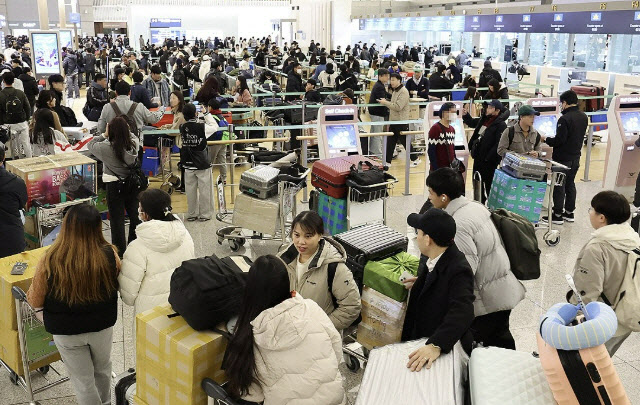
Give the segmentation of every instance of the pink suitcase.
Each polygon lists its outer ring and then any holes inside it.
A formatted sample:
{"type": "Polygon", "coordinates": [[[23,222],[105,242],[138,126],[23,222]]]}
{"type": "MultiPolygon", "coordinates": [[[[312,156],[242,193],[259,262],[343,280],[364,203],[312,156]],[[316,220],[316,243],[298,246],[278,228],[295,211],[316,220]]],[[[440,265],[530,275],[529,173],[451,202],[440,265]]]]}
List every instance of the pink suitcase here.
{"type": "Polygon", "coordinates": [[[538,332],[537,342],[540,360],[555,399],[558,405],[631,405],[610,357],[604,345],[595,346],[591,348],[579,350],[558,350],[546,343],[538,332]]]}

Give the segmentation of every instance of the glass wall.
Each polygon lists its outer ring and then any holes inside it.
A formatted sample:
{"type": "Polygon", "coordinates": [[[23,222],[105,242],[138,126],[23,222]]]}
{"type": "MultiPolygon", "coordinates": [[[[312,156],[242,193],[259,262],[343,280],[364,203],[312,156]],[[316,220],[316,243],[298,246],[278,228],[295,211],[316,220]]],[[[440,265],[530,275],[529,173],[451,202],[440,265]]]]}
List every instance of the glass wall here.
{"type": "Polygon", "coordinates": [[[545,34],[547,37],[546,47],[545,64],[549,64],[552,66],[561,67],[566,65],[568,50],[568,43],[570,34],[555,34],[545,34]]]}
{"type": "Polygon", "coordinates": [[[586,69],[587,70],[604,70],[607,51],[607,35],[605,34],[596,35],[586,34],[576,34],[574,44],[574,53],[572,66],[586,69]]]}
{"type": "Polygon", "coordinates": [[[529,40],[529,54],[528,65],[544,65],[545,61],[546,49],[546,38],[547,34],[531,33],[529,40]]]}
{"type": "Polygon", "coordinates": [[[609,60],[605,70],[618,73],[640,73],[640,36],[636,35],[612,35],[610,41],[609,60]]]}

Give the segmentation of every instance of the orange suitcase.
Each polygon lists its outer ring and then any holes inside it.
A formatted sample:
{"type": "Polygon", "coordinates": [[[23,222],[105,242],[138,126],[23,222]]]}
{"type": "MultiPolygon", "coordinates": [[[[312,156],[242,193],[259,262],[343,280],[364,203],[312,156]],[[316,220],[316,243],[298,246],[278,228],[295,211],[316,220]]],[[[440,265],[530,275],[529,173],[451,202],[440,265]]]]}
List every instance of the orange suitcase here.
{"type": "Polygon", "coordinates": [[[537,342],[541,363],[555,399],[559,405],[631,405],[610,357],[604,345],[597,346],[580,350],[558,350],[546,343],[538,332],[537,342]]]}

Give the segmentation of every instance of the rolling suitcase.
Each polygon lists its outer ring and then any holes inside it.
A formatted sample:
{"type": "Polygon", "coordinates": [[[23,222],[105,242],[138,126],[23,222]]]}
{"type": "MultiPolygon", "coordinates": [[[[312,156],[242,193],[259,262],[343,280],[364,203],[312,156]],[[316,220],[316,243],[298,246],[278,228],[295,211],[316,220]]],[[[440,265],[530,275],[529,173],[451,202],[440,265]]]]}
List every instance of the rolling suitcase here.
{"type": "Polygon", "coordinates": [[[507,152],[502,161],[502,170],[514,177],[521,179],[525,179],[539,181],[543,179],[546,173],[547,165],[539,159],[529,156],[512,152],[507,152]]]}
{"type": "Polygon", "coordinates": [[[136,374],[135,369],[131,368],[120,374],[114,379],[113,383],[112,404],[115,405],[133,405],[132,397],[135,393],[136,381],[136,374]]]}
{"type": "Polygon", "coordinates": [[[537,337],[537,344],[541,362],[554,397],[558,405],[631,405],[627,395],[605,346],[601,345],[581,350],[563,350],[557,349],[546,343],[538,332],[537,337]]]}
{"type": "Polygon", "coordinates": [[[472,352],[469,364],[469,378],[471,405],[556,405],[553,395],[546,378],[539,359],[530,353],[494,347],[479,347],[472,352]]]}
{"type": "Polygon", "coordinates": [[[369,162],[375,166],[382,168],[381,164],[361,155],[354,155],[352,156],[339,157],[320,160],[314,163],[311,176],[312,178],[311,182],[313,186],[331,197],[341,199],[346,197],[347,191],[346,181],[352,165],[356,165],[361,161],[369,162]]]}
{"type": "MultiPolygon", "coordinates": [[[[580,85],[582,86],[572,86],[571,89],[573,91],[579,96],[586,97],[596,97],[605,95],[605,91],[604,87],[598,86],[580,85]]],[[[603,109],[605,106],[605,98],[598,98],[596,99],[585,99],[579,100],[578,104],[581,111],[586,112],[594,112],[603,109]]]]}
{"type": "Polygon", "coordinates": [[[255,166],[242,173],[240,181],[240,190],[245,193],[261,199],[267,199],[277,194],[278,186],[278,179],[279,169],[268,166],[255,166]]]}
{"type": "Polygon", "coordinates": [[[347,254],[347,265],[352,272],[360,290],[362,290],[362,286],[364,274],[364,268],[369,260],[384,259],[394,255],[400,252],[406,252],[408,247],[408,238],[396,231],[382,224],[370,224],[357,227],[337,235],[334,237],[344,248],[347,254]]]}

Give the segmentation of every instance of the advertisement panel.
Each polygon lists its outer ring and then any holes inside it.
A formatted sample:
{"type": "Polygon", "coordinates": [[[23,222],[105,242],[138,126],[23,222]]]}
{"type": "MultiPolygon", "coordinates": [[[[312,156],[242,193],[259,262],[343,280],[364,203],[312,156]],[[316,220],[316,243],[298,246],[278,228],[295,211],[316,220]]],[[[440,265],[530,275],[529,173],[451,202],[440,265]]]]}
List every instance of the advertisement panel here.
{"type": "Polygon", "coordinates": [[[34,72],[37,78],[47,77],[53,74],[61,74],[60,50],[59,33],[54,31],[30,31],[33,60],[34,60],[34,72]]]}

